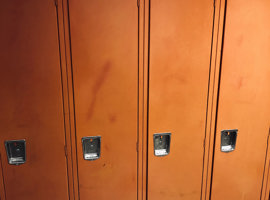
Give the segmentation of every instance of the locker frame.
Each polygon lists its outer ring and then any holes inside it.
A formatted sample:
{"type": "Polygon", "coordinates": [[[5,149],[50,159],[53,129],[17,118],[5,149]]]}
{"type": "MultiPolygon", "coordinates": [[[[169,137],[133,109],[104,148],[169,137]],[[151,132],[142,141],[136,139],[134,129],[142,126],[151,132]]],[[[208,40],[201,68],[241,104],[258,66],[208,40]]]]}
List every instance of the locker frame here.
{"type": "MultiPolygon", "coordinates": [[[[138,115],[137,164],[137,200],[147,200],[147,189],[148,135],[148,112],[149,68],[149,52],[150,4],[151,0],[137,0],[138,10],[138,46],[138,72],[138,115]]],[[[204,147],[204,158],[202,175],[201,196],[201,200],[211,199],[211,188],[213,163],[216,129],[215,131],[216,121],[216,114],[218,101],[219,83],[222,54],[222,45],[224,29],[224,25],[226,6],[227,0],[214,0],[215,11],[212,40],[211,59],[211,67],[209,76],[207,118],[205,132],[204,147]]],[[[63,92],[66,135],[67,137],[66,150],[68,162],[68,170],[70,199],[79,200],[79,188],[76,144],[75,127],[73,89],[72,68],[71,64],[72,60],[71,53],[69,25],[69,15],[68,0],[54,0],[58,11],[59,34],[62,69],[63,92]]],[[[267,199],[270,191],[270,178],[269,174],[270,168],[270,148],[268,148],[266,156],[264,178],[262,185],[262,194],[261,199],[267,199]]],[[[4,187],[0,183],[0,189],[4,187]]]]}
{"type": "MultiPolygon", "coordinates": [[[[137,194],[137,200],[147,200],[147,188],[148,136],[148,110],[149,70],[149,62],[148,58],[149,54],[149,38],[150,18],[149,14],[150,10],[150,0],[137,0],[139,16],[138,15],[139,20],[138,24],[139,28],[139,45],[138,68],[139,72],[138,95],[138,138],[137,143],[138,153],[137,194]]],[[[70,196],[75,199],[79,198],[77,159],[76,146],[75,127],[75,123],[73,101],[73,93],[72,72],[70,48],[70,42],[68,0],[55,0],[58,6],[59,18],[59,26],[60,38],[61,60],[63,64],[62,72],[65,108],[65,119],[71,124],[66,124],[66,128],[70,135],[67,142],[67,154],[72,156],[68,158],[69,165],[72,166],[72,172],[69,171],[70,184],[74,187],[70,187],[70,196]],[[73,185],[71,184],[72,180],[71,175],[73,178],[73,185]]],[[[212,43],[211,64],[208,104],[207,115],[207,123],[205,139],[205,144],[204,161],[202,181],[202,189],[201,198],[204,199],[203,196],[210,197],[209,190],[211,186],[211,176],[212,162],[211,158],[213,153],[214,130],[215,122],[211,123],[215,118],[215,114],[217,101],[218,87],[218,79],[220,64],[219,60],[221,56],[220,52],[222,36],[223,30],[218,30],[222,26],[224,10],[224,4],[225,0],[218,0],[214,4],[215,8],[219,8],[219,12],[215,12],[212,43]]]]}
{"type": "Polygon", "coordinates": [[[139,73],[139,81],[138,88],[139,86],[138,102],[139,100],[138,107],[139,105],[138,112],[138,116],[139,120],[138,127],[138,187],[138,191],[137,200],[146,200],[148,191],[147,190],[147,173],[148,167],[147,169],[148,155],[148,111],[149,79],[149,40],[150,34],[149,36],[150,24],[150,0],[138,0],[139,12],[139,73]]]}
{"type": "Polygon", "coordinates": [[[69,15],[68,0],[54,0],[56,5],[58,21],[59,41],[59,47],[60,55],[61,67],[63,98],[64,119],[65,123],[66,135],[66,147],[65,147],[67,159],[68,173],[68,179],[69,191],[70,199],[79,200],[79,190],[77,162],[76,142],[75,131],[74,105],[73,92],[73,83],[71,62],[72,62],[71,54],[69,24],[69,15]]]}
{"type": "Polygon", "coordinates": [[[209,83],[207,117],[205,132],[204,155],[202,178],[201,200],[211,199],[211,188],[212,178],[213,162],[214,144],[216,132],[215,128],[216,124],[216,115],[218,103],[219,87],[220,73],[222,53],[222,46],[223,34],[225,11],[225,6],[226,0],[214,0],[215,12],[214,16],[214,20],[212,40],[211,67],[210,72],[209,83]]]}

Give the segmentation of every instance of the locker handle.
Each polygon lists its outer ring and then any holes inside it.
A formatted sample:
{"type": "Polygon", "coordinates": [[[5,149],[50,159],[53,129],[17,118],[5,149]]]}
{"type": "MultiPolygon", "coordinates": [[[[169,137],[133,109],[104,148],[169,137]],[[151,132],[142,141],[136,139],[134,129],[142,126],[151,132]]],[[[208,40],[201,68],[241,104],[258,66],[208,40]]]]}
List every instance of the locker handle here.
{"type": "Polygon", "coordinates": [[[237,137],[238,129],[232,129],[228,130],[222,130],[221,133],[221,152],[226,152],[226,153],[234,151],[236,146],[237,137]]]}
{"type": "Polygon", "coordinates": [[[154,143],[154,155],[159,157],[163,156],[167,156],[170,152],[171,133],[157,133],[153,135],[154,143]]]}
{"type": "Polygon", "coordinates": [[[25,139],[21,140],[11,140],[5,141],[6,153],[7,153],[8,163],[11,165],[17,165],[24,164],[26,161],[26,143],[25,139]]]}
{"type": "Polygon", "coordinates": [[[96,160],[100,158],[101,140],[101,136],[92,136],[88,137],[84,137],[82,138],[83,156],[85,160],[91,161],[96,160]]]}

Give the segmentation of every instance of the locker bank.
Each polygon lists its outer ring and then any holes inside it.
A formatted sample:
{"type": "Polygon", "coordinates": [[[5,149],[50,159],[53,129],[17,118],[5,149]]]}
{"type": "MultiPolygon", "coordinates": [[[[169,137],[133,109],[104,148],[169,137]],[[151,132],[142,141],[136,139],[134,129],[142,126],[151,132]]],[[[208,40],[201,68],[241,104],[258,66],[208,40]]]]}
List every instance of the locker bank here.
{"type": "Polygon", "coordinates": [[[266,0],[114,0],[23,0],[1,0],[0,13],[0,97],[0,200],[7,200],[183,200],[268,200],[270,192],[270,137],[270,2],[266,0]]]}

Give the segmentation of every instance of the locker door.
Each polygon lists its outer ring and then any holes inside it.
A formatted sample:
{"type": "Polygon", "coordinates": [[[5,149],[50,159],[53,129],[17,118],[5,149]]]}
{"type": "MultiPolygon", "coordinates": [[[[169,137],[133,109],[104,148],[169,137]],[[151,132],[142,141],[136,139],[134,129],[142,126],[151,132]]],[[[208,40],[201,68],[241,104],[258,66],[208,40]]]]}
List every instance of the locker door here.
{"type": "Polygon", "coordinates": [[[228,0],[227,5],[222,65],[217,123],[213,178],[212,189],[212,200],[241,200],[239,199],[251,200],[260,199],[260,194],[261,190],[268,134],[269,134],[270,122],[270,39],[269,18],[270,20],[270,2],[267,0],[228,0]],[[236,141],[235,150],[227,153],[221,152],[221,130],[238,129],[238,133],[236,141]]]}
{"type": "Polygon", "coordinates": [[[100,0],[96,1],[82,0],[69,0],[72,56],[73,66],[74,90],[78,162],[79,188],[80,200],[92,199],[99,200],[118,199],[133,200],[137,199],[137,153],[136,149],[137,133],[137,98],[138,76],[138,9],[136,0],[100,0]],[[99,138],[93,138],[94,152],[83,155],[82,138],[86,143],[85,149],[91,151],[91,139],[85,138],[94,136],[99,138]],[[97,145],[100,149],[100,157],[95,159],[95,151],[97,145]]]}
{"type": "MultiPolygon", "coordinates": [[[[166,1],[158,0],[151,0],[150,35],[150,49],[149,112],[149,135],[148,166],[148,196],[149,200],[200,199],[203,161],[203,147],[205,131],[207,100],[210,58],[213,14],[214,9],[212,0],[203,1],[199,0],[186,1],[182,0],[170,0],[166,1]],[[159,133],[171,133],[170,152],[165,156],[161,156],[165,151],[157,151],[157,156],[154,155],[154,134],[159,133]]],[[[166,135],[160,136],[157,135],[155,142],[158,147],[159,138],[162,145],[166,140],[166,135]]]]}
{"type": "MultiPolygon", "coordinates": [[[[6,200],[12,200],[16,199],[29,200],[68,199],[67,169],[64,149],[65,139],[62,98],[62,91],[59,52],[57,22],[56,10],[54,1],[42,0],[26,0],[22,1],[18,0],[1,1],[0,12],[0,47],[1,51],[0,56],[0,94],[1,98],[0,109],[0,148],[6,194],[6,200]],[[8,140],[20,140],[25,138],[26,144],[26,163],[17,166],[8,164],[7,155],[4,142],[8,140]]],[[[22,158],[21,143],[14,143],[22,158]]]]}

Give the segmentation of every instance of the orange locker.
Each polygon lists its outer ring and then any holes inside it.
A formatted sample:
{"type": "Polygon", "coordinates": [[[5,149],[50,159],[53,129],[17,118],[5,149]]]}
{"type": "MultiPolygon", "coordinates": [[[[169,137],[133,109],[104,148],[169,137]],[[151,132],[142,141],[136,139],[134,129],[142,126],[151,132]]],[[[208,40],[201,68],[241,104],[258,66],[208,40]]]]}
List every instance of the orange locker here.
{"type": "Polygon", "coordinates": [[[269,18],[270,20],[270,2],[267,0],[227,0],[227,6],[221,71],[220,92],[217,118],[214,161],[213,170],[211,199],[216,200],[237,200],[241,199],[250,200],[260,199],[268,137],[270,125],[270,40],[269,18]],[[230,145],[226,145],[220,136],[225,133],[230,145]],[[233,134],[237,134],[236,139],[225,130],[236,129],[233,134]]]}
{"type": "Polygon", "coordinates": [[[1,112],[0,121],[0,142],[1,164],[3,168],[3,172],[5,188],[5,195],[7,200],[13,200],[17,199],[26,200],[39,200],[58,199],[64,200],[69,198],[68,188],[66,158],[64,149],[65,143],[65,135],[63,113],[61,76],[58,39],[57,18],[55,4],[53,1],[42,0],[26,0],[22,1],[18,0],[1,1],[0,12],[0,27],[1,25],[0,38],[1,49],[0,58],[0,83],[1,87],[0,92],[1,99],[0,108],[1,112]]]}
{"type": "Polygon", "coordinates": [[[136,148],[137,136],[138,72],[138,12],[137,1],[131,0],[115,0],[111,1],[103,0],[96,1],[82,0],[69,0],[71,44],[73,73],[76,129],[78,166],[79,192],[81,200],[91,199],[102,200],[114,199],[137,200],[137,152],[136,148]]]}
{"type": "Polygon", "coordinates": [[[172,0],[167,1],[155,0],[150,0],[150,39],[149,94],[149,134],[148,139],[149,143],[148,156],[148,200],[170,200],[177,199],[196,200],[200,199],[203,164],[205,130],[209,74],[212,32],[214,8],[212,0],[203,1],[199,0],[186,1],[172,0]]]}

